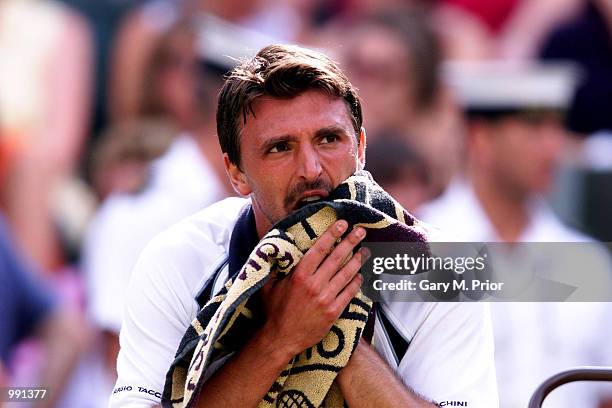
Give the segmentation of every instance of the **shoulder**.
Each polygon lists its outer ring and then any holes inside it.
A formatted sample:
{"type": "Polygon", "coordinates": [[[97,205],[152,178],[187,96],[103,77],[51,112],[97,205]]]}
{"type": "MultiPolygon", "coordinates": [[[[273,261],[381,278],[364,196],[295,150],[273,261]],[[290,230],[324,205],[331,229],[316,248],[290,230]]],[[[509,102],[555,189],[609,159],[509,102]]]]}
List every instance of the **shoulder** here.
{"type": "Polygon", "coordinates": [[[158,398],[134,391],[141,388],[161,393],[163,389],[165,374],[173,359],[180,341],[199,309],[196,299],[197,293],[226,256],[233,227],[243,208],[250,201],[243,199],[231,198],[219,202],[181,221],[157,235],[145,248],[137,262],[131,277],[120,336],[121,349],[117,363],[118,377],[116,390],[111,399],[111,406],[123,406],[132,400],[141,402],[148,398],[158,404],[158,398]]]}
{"type": "Polygon", "coordinates": [[[230,197],[217,202],[191,216],[184,219],[170,227],[155,237],[151,244],[156,247],[170,247],[183,246],[179,244],[196,243],[201,242],[227,248],[232,230],[242,210],[251,201],[247,199],[235,197],[230,197]]]}
{"type": "Polygon", "coordinates": [[[231,233],[241,211],[250,200],[232,197],[222,200],[179,222],[160,233],[148,243],[138,260],[132,279],[131,286],[142,285],[149,286],[157,281],[165,286],[181,287],[181,291],[188,291],[191,299],[205,280],[213,273],[214,269],[227,255],[231,233]]]}
{"type": "Polygon", "coordinates": [[[482,329],[488,330],[490,324],[489,305],[482,303],[460,302],[391,302],[385,305],[384,309],[390,319],[407,340],[411,341],[420,333],[432,331],[440,334],[454,332],[453,337],[462,337],[466,335],[482,334],[482,329]]]}

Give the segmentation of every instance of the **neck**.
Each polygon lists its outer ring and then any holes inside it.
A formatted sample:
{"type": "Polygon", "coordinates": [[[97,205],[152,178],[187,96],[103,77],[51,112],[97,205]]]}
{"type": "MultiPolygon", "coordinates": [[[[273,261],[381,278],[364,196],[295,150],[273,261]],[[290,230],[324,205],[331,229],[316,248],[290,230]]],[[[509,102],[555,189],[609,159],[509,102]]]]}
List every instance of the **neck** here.
{"type": "Polygon", "coordinates": [[[471,179],[475,193],[486,214],[501,240],[507,242],[513,242],[518,240],[527,227],[529,220],[527,205],[528,196],[522,192],[504,185],[497,180],[493,180],[486,171],[479,171],[471,174],[471,179]]]}
{"type": "Polygon", "coordinates": [[[256,200],[252,199],[252,203],[253,211],[255,219],[256,228],[259,239],[262,239],[265,234],[271,229],[272,225],[270,221],[266,215],[262,212],[256,200]]]}

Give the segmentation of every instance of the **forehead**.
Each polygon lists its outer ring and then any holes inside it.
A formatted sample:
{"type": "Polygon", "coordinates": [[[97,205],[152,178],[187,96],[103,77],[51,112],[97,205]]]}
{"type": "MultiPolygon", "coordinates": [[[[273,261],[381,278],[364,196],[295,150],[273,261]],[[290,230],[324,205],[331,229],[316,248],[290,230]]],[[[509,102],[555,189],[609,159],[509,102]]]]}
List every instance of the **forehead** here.
{"type": "Polygon", "coordinates": [[[253,103],[254,116],[250,114],[242,128],[241,135],[243,142],[255,142],[278,136],[289,135],[309,134],[330,126],[340,127],[350,134],[354,134],[354,131],[347,103],[343,99],[329,96],[319,91],[310,90],[303,93],[294,98],[288,99],[282,99],[265,96],[259,98],[253,103]]]}

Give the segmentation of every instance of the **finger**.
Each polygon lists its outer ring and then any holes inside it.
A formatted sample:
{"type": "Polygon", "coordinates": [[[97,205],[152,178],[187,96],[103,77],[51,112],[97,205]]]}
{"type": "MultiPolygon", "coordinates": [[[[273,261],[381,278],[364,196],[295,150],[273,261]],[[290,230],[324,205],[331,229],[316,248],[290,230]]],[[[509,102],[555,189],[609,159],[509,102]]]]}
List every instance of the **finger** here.
{"type": "Polygon", "coordinates": [[[344,309],[358,292],[362,284],[363,278],[360,274],[356,274],[350,282],[339,294],[334,303],[334,308],[340,312],[341,314],[344,309]]]}
{"type": "Polygon", "coordinates": [[[348,228],[348,223],[344,220],[338,220],[331,225],[316,241],[310,249],[306,253],[298,265],[297,274],[299,269],[311,275],[315,271],[332,250],[332,249],[336,242],[348,228]]]}
{"type": "Polygon", "coordinates": [[[354,254],[350,260],[333,276],[330,282],[329,289],[335,297],[348,285],[359,271],[361,267],[368,258],[369,256],[369,251],[365,248],[361,248],[358,252],[354,254]]]}
{"type": "Polygon", "coordinates": [[[324,283],[329,282],[334,275],[339,271],[342,266],[344,261],[349,257],[353,250],[361,241],[365,237],[366,233],[365,229],[361,227],[357,227],[346,236],[332,251],[318,269],[316,273],[324,283]]]}

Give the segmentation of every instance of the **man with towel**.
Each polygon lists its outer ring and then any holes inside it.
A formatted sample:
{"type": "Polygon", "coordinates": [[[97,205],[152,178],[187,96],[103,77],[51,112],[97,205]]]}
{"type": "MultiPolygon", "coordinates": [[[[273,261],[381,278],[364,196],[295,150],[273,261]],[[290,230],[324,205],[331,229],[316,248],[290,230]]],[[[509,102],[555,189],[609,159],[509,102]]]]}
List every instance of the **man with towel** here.
{"type": "MultiPolygon", "coordinates": [[[[217,114],[217,128],[227,172],[236,191],[250,199],[234,198],[223,200],[178,223],[154,239],[143,252],[133,274],[120,337],[121,349],[117,363],[118,379],[110,401],[110,406],[209,406],[232,407],[265,406],[315,406],[307,391],[282,391],[300,371],[299,359],[313,357],[306,351],[315,349],[323,357],[330,353],[324,342],[350,307],[354,311],[363,278],[358,272],[368,253],[361,250],[353,251],[371,230],[344,219],[306,225],[311,218],[325,212],[323,201],[341,210],[348,200],[340,199],[345,192],[367,212],[375,205],[365,196],[358,199],[360,188],[392,203],[363,170],[366,142],[358,94],[335,63],[321,53],[297,47],[273,45],[266,47],[231,71],[221,92],[217,114]],[[259,308],[243,309],[242,314],[221,314],[236,287],[248,281],[263,268],[270,267],[270,277],[253,284],[261,289],[251,298],[260,299],[259,308]],[[287,256],[271,266],[258,263],[256,257],[271,259],[288,239],[299,247],[300,227],[314,237],[304,251],[292,253],[300,262],[284,272],[292,248],[286,246],[287,256]],[[228,329],[241,324],[250,335],[228,339],[228,329]],[[293,225],[286,224],[296,213],[305,215],[293,225]],[[208,355],[223,355],[209,364],[208,355]],[[241,346],[224,353],[233,343],[241,346]],[[220,333],[214,326],[229,328],[220,333]]],[[[316,401],[316,406],[381,406],[418,407],[449,406],[492,407],[498,406],[489,311],[481,304],[455,303],[390,303],[378,303],[372,328],[359,326],[354,345],[349,345],[347,359],[341,366],[330,365],[310,371],[332,379],[334,384],[324,390],[325,401],[316,401]]],[[[400,208],[380,221],[424,240],[440,240],[435,233],[400,208]]],[[[248,298],[237,296],[242,308],[248,298]]],[[[344,337],[336,332],[338,348],[344,337]]],[[[345,212],[347,219],[355,213],[345,212]]]]}

